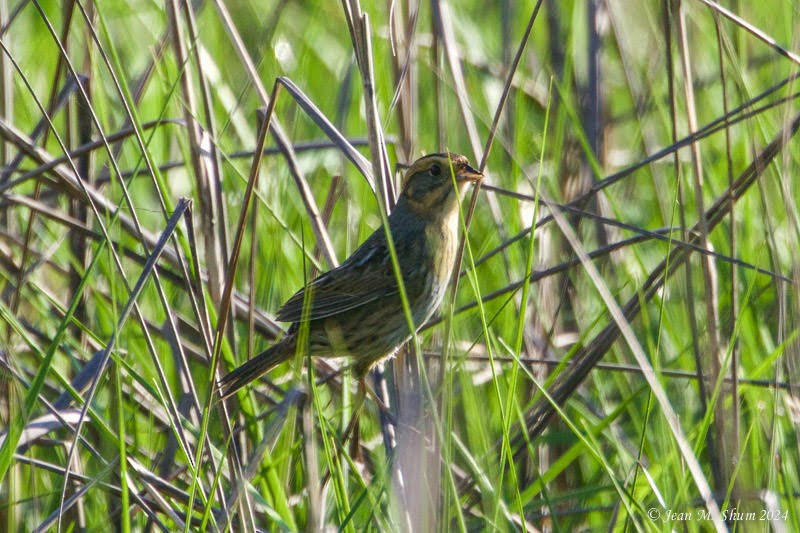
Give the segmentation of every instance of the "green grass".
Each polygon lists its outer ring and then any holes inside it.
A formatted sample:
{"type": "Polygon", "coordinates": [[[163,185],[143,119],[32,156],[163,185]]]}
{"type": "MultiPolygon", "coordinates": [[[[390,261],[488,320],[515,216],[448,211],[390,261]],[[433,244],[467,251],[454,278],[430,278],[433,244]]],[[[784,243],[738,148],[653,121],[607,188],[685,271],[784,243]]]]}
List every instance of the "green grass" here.
{"type": "Polygon", "coordinates": [[[1,18],[0,170],[0,530],[215,530],[379,530],[732,531],[800,530],[797,373],[800,216],[797,80],[800,71],[799,10],[790,1],[717,5],[698,1],[675,4],[610,2],[594,12],[584,2],[547,2],[533,20],[534,5],[397,3],[363,2],[365,18],[352,3],[292,2],[175,5],[119,2],[11,4],[1,18]],[[362,400],[349,372],[333,377],[330,362],[297,357],[223,405],[213,393],[214,380],[272,343],[285,326],[270,319],[279,306],[317,272],[342,261],[380,224],[389,199],[374,191],[398,189],[402,163],[445,148],[465,154],[488,175],[474,205],[465,198],[462,216],[467,237],[458,288],[412,344],[369,380],[377,396],[362,400]],[[257,112],[266,108],[272,129],[262,137],[257,112]]]}

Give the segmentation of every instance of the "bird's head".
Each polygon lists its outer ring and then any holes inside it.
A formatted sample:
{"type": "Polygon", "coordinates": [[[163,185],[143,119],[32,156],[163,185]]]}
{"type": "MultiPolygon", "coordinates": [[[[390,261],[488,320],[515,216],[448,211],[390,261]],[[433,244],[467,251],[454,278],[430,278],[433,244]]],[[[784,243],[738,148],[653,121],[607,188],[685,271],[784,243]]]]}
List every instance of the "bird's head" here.
{"type": "Polygon", "coordinates": [[[459,197],[458,193],[471,183],[477,182],[483,178],[483,174],[471,167],[466,157],[453,153],[438,153],[424,156],[413,163],[406,172],[403,183],[400,201],[406,203],[408,208],[417,214],[426,218],[437,218],[451,213],[457,208],[459,197]]]}

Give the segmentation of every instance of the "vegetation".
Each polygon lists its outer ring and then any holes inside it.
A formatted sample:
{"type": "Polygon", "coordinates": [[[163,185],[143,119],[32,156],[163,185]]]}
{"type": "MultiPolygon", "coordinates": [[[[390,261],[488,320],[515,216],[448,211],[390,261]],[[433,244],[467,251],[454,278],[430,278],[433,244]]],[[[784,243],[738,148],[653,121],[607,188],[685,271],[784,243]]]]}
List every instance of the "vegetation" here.
{"type": "Polygon", "coordinates": [[[800,314],[798,92],[800,11],[794,2],[733,2],[728,9],[708,0],[673,2],[414,2],[234,1],[226,2],[21,2],[1,8],[0,171],[0,421],[0,529],[9,530],[238,530],[623,530],[627,531],[800,530],[798,357],[800,314]],[[465,245],[460,275],[438,318],[369,381],[366,397],[340,362],[299,357],[224,403],[215,394],[214,381],[273,342],[283,326],[270,319],[281,304],[315,275],[347,257],[391,210],[404,162],[444,149],[466,154],[488,177],[463,203],[465,245]]]}

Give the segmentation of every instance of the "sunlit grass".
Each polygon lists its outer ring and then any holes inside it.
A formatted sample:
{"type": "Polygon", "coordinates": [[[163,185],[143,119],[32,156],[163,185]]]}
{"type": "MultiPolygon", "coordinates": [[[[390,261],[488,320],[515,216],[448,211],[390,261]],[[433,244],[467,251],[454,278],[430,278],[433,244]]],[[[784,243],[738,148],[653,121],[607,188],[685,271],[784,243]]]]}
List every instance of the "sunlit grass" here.
{"type": "MultiPolygon", "coordinates": [[[[800,530],[796,380],[799,205],[797,130],[798,11],[790,2],[734,4],[735,18],[705,2],[638,5],[550,2],[538,12],[529,41],[521,42],[535,7],[478,3],[393,5],[364,2],[365,19],[351,2],[243,2],[187,5],[118,3],[10,6],[3,19],[0,107],[3,165],[0,175],[0,358],[3,370],[0,530],[46,529],[197,530],[561,530],[768,530],[773,518],[786,530],[800,530]],[[365,401],[348,371],[336,375],[329,361],[296,357],[223,405],[214,394],[213,359],[221,376],[274,341],[282,329],[271,314],[316,273],[342,261],[381,223],[382,196],[373,191],[375,163],[385,149],[390,169],[444,149],[464,153],[489,176],[472,213],[462,204],[468,239],[457,291],[412,346],[370,379],[365,401]],[[259,125],[255,111],[265,108],[280,76],[270,134],[257,173],[251,176],[259,125]],[[185,196],[190,214],[168,222],[185,196]],[[231,263],[235,235],[242,235],[241,255],[231,263]],[[255,185],[252,203],[242,202],[249,182],[255,185]],[[71,81],[73,72],[87,77],[82,89],[71,81]],[[519,67],[511,73],[512,59],[522,45],[519,67]],[[227,278],[233,280],[229,305],[224,299],[227,278]],[[332,248],[321,247],[319,232],[326,232],[332,248]],[[324,226],[313,228],[315,208],[324,226]]],[[[376,188],[397,191],[401,169],[376,188]]]]}

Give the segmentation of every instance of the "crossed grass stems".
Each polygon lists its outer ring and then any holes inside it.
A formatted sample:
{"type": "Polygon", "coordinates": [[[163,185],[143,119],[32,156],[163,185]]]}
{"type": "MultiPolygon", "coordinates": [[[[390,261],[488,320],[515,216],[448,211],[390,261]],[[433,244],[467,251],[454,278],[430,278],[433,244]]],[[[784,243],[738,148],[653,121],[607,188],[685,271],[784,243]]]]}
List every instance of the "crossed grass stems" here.
{"type": "MultiPolygon", "coordinates": [[[[251,330],[273,337],[279,334],[280,328],[251,304],[255,301],[252,291],[249,297],[234,291],[232,281],[246,217],[241,216],[237,227],[237,244],[229,262],[228,279],[224,279],[226,259],[207,254],[204,271],[200,270],[190,204],[182,202],[170,210],[168,203],[162,205],[165,220],[170,219],[160,237],[148,232],[137,222],[135,208],[126,196],[128,214],[95,189],[83,187],[75,167],[64,169],[60,164],[71,165],[94,150],[106,150],[115,166],[113,144],[133,137],[141,145],[143,155],[147,153],[142,135],[150,129],[167,125],[185,128],[191,140],[192,152],[191,162],[198,176],[213,177],[216,149],[205,150],[213,136],[203,135],[189,110],[197,104],[188,101],[186,117],[183,121],[159,121],[120,131],[115,135],[106,136],[96,143],[89,143],[70,152],[70,158],[52,158],[37,147],[36,143],[4,123],[0,123],[0,135],[40,166],[17,179],[0,184],[4,201],[25,206],[38,216],[48,217],[86,238],[105,244],[113,244],[110,249],[119,265],[117,251],[145,266],[136,285],[129,290],[130,296],[124,308],[134,314],[145,332],[158,329],[137,311],[136,301],[145,280],[152,278],[159,287],[163,280],[185,286],[193,304],[197,330],[202,341],[200,352],[212,360],[212,368],[217,368],[223,335],[233,339],[230,325],[233,319],[247,320],[251,330]],[[5,193],[27,179],[40,179],[45,177],[53,180],[75,198],[86,203],[93,211],[98,225],[104,229],[101,211],[111,213],[124,229],[140,240],[146,252],[143,256],[111,240],[105,231],[98,232],[81,221],[54,211],[44,201],[5,193]],[[202,302],[203,283],[219,305],[217,331],[212,330],[202,302]],[[180,220],[184,220],[187,243],[176,235],[180,220]]],[[[530,277],[481,297],[482,302],[506,296],[506,306],[522,286],[607,255],[612,251],[655,239],[669,243],[669,263],[663,263],[653,270],[636,298],[622,307],[628,322],[638,315],[641,304],[648,301],[681,264],[695,254],[711,254],[717,259],[767,275],[779,283],[790,283],[786,277],[707,250],[702,241],[710,230],[728,216],[736,202],[749,188],[796,132],[798,119],[792,119],[731,187],[702,216],[706,225],[702,231],[683,231],[679,228],[667,228],[649,231],[601,217],[581,209],[583,201],[642,167],[745,119],[756,115],[770,108],[796,99],[796,94],[761,105],[760,101],[795,79],[790,78],[694,133],[624,171],[597,182],[585,196],[566,205],[558,205],[541,197],[550,213],[537,221],[534,228],[530,228],[511,238],[467,267],[472,268],[526,237],[527,233],[551,221],[554,211],[561,210],[606,224],[617,225],[633,233],[634,237],[588,252],[584,258],[576,257],[554,266],[532,272],[530,277]]],[[[247,55],[239,48],[240,57],[248,68],[259,96],[268,110],[261,124],[260,140],[255,152],[240,155],[253,158],[252,170],[243,204],[256,209],[259,203],[250,201],[257,173],[259,157],[271,151],[281,153],[285,158],[303,198],[316,239],[317,248],[312,255],[323,254],[331,265],[337,261],[329,244],[324,216],[328,209],[316,210],[306,182],[297,171],[296,151],[275,120],[271,126],[278,145],[274,150],[265,148],[266,126],[272,118],[279,84],[284,86],[304,111],[332,141],[324,148],[336,148],[365,176],[378,176],[375,191],[382,204],[381,214],[391,203],[391,190],[386,152],[386,140],[382,136],[376,116],[370,116],[368,122],[369,137],[364,144],[370,145],[371,157],[368,161],[331,124],[309,99],[289,80],[279,79],[270,98],[258,81],[247,55]]],[[[585,342],[580,349],[568,354],[554,380],[544,384],[549,395],[539,395],[526,410],[525,419],[529,431],[515,427],[509,437],[515,458],[534,451],[532,445],[556,410],[607,352],[620,334],[619,324],[611,322],[599,334],[585,342]]],[[[89,391],[78,420],[68,465],[72,464],[71,458],[77,442],[90,446],[81,435],[81,428],[116,339],[115,335],[84,367],[57,401],[55,415],[75,401],[80,401],[77,393],[89,391]]],[[[244,470],[236,455],[232,453],[231,464],[239,481],[232,494],[226,494],[221,483],[215,485],[219,508],[213,507],[198,488],[195,474],[190,492],[171,491],[173,497],[191,504],[186,508],[198,510],[205,522],[210,511],[218,517],[232,516],[228,512],[239,500],[240,490],[252,476],[259,461],[253,460],[249,470],[244,470]]],[[[347,20],[362,78],[371,80],[371,52],[370,33],[354,12],[348,12],[347,20]]],[[[201,192],[200,222],[208,227],[206,216],[224,207],[212,179],[205,179],[206,190],[201,192]]],[[[181,419],[168,388],[164,388],[168,417],[163,423],[173,428],[177,439],[188,453],[191,449],[180,425],[181,419]]],[[[203,409],[195,391],[193,397],[195,413],[203,413],[203,439],[193,458],[189,452],[189,467],[195,473],[205,445],[210,446],[205,425],[210,411],[210,398],[203,409]]],[[[463,104],[465,98],[463,82],[451,56],[456,48],[445,39],[444,48],[453,69],[457,95],[463,104]]],[[[444,465],[459,481],[459,491],[469,491],[471,502],[479,497],[477,489],[453,467],[444,465]]],[[[506,96],[536,13],[535,10],[509,73],[503,100],[506,96]]],[[[60,519],[64,511],[77,502],[89,485],[61,504],[48,520],[60,519]]],[[[292,388],[278,405],[279,412],[303,401],[292,388]]],[[[483,163],[488,155],[503,106],[500,102],[483,153],[483,163]]],[[[154,349],[149,345],[162,388],[167,384],[154,349]]],[[[364,87],[367,113],[375,111],[374,94],[364,87]]],[[[158,167],[146,159],[147,172],[153,175],[181,163],[158,167]]],[[[79,82],[64,94],[80,92],[82,100],[89,101],[79,82]]],[[[225,241],[225,233],[217,229],[202,234],[225,241]]],[[[134,176],[141,171],[123,172],[116,168],[107,175],[134,176]]],[[[183,358],[184,370],[189,378],[184,350],[190,350],[178,342],[178,350],[183,358]]],[[[212,454],[208,452],[212,471],[216,477],[220,470],[212,454]]],[[[451,312],[455,316],[477,306],[478,301],[451,312]]],[[[173,485],[146,478],[167,492],[173,485]]],[[[222,411],[221,416],[232,436],[229,413],[222,411]]],[[[515,193],[492,187],[492,193],[519,196],[515,193]]],[[[527,358],[530,363],[553,364],[547,359],[527,358]]],[[[481,151],[473,135],[470,140],[475,154],[481,151]]],[[[77,477],[66,468],[64,483],[77,477]]],[[[393,422],[382,418],[382,429],[386,432],[393,422]]],[[[702,383],[707,380],[698,367],[696,378],[702,383]]],[[[786,387],[785,383],[760,383],[760,385],[786,387]]],[[[117,330],[122,327],[128,316],[123,312],[117,330]]],[[[320,149],[324,143],[296,149],[320,149]]],[[[70,80],[79,78],[70,65],[70,80]]],[[[43,117],[54,116],[41,106],[43,117]]],[[[152,503],[141,501],[146,513],[152,503]]],[[[269,384],[273,391],[284,393],[279,387],[269,384]]],[[[186,57],[178,57],[178,64],[186,64],[186,57]]],[[[471,217],[476,195],[466,217],[471,217]]],[[[209,377],[210,385],[216,380],[212,371],[209,377]]],[[[241,499],[247,508],[251,505],[246,497],[241,499]]],[[[168,302],[162,298],[165,310],[170,310],[168,302]]],[[[271,431],[277,431],[277,425],[273,423],[271,431]]],[[[19,280],[26,274],[19,272],[19,280]]],[[[179,47],[178,53],[187,53],[179,47]]],[[[253,457],[260,456],[257,449],[253,457]]]]}
{"type": "MultiPolygon", "coordinates": [[[[686,233],[689,238],[682,241],[678,228],[646,230],[585,211],[581,207],[589,197],[630,175],[639,168],[764,110],[786,102],[787,98],[757,107],[759,103],[791,80],[787,79],[693,134],[629,168],[598,182],[587,194],[566,205],[545,202],[551,213],[540,218],[534,226],[508,239],[466,268],[474,268],[552,220],[552,209],[630,230],[635,236],[589,252],[592,261],[619,249],[649,240],[661,240],[670,244],[669,260],[654,269],[639,294],[623,307],[628,322],[635,317],[642,303],[649,301],[673,272],[694,253],[711,254],[715,258],[771,277],[780,283],[790,283],[786,277],[706,249],[700,243],[701,234],[695,229],[686,233]]],[[[281,78],[276,81],[268,109],[261,120],[259,142],[254,152],[250,175],[242,204],[250,207],[261,156],[280,152],[286,159],[300,190],[311,190],[297,170],[296,151],[272,120],[279,87],[285,87],[292,97],[329,138],[330,142],[299,145],[298,150],[337,149],[371,182],[374,191],[391,189],[375,187],[371,164],[327,119],[306,95],[288,79],[281,78]],[[267,132],[271,129],[278,141],[278,148],[265,148],[267,132]]],[[[531,444],[543,430],[557,408],[598,363],[619,335],[619,327],[612,322],[564,363],[570,370],[559,373],[548,389],[548,397],[539,396],[529,408],[525,417],[528,431],[515,427],[510,439],[517,461],[526,450],[532,452],[531,444]]],[[[32,139],[27,139],[5,124],[0,124],[0,133],[40,165],[19,178],[0,184],[0,191],[4,192],[29,179],[38,179],[47,175],[53,178],[73,196],[82,200],[87,198],[111,211],[114,205],[95,189],[85,188],[59,165],[135,135],[134,128],[124,129],[100,142],[93,142],[77,148],[67,157],[52,159],[36,148],[32,139]]],[[[147,258],[121,246],[116,248],[145,266],[137,288],[157,270],[166,280],[199,290],[199,284],[209,282],[208,271],[194,277],[191,272],[200,272],[199,267],[187,269],[185,259],[174,251],[182,249],[176,239],[173,250],[165,246],[177,228],[181,217],[173,216],[159,237],[143,232],[139,234],[153,251],[147,258]],[[179,266],[182,274],[173,271],[179,266]]],[[[249,304],[255,299],[238,294],[233,290],[233,279],[248,217],[247,208],[240,215],[219,310],[217,331],[203,334],[207,339],[215,338],[211,368],[216,368],[221,346],[220,337],[226,329],[227,317],[246,318],[254,329],[268,336],[274,336],[281,330],[249,304]]],[[[738,198],[744,194],[796,133],[800,119],[795,117],[761,152],[730,189],[715,201],[705,214],[708,232],[727,216],[738,198]]],[[[104,237],[81,222],[48,209],[46,203],[21,196],[5,195],[6,201],[26,206],[39,215],[49,217],[95,241],[104,237]]],[[[530,277],[482,297],[483,302],[506,296],[505,305],[512,302],[514,295],[522,286],[576,267],[582,261],[575,257],[557,265],[532,272],[530,277]]],[[[78,435],[98,382],[113,347],[113,340],[86,366],[98,369],[92,380],[80,374],[72,385],[80,392],[90,391],[77,425],[78,435]]],[[[316,235],[326,235],[325,222],[334,204],[329,203],[321,213],[307,194],[302,196],[316,235]]],[[[491,193],[508,195],[527,202],[535,199],[492,185],[486,185],[491,193]]],[[[176,212],[185,213],[187,236],[194,241],[189,205],[182,203],[176,212]]],[[[121,209],[113,209],[125,229],[132,231],[136,226],[121,209]]],[[[182,127],[181,121],[157,121],[145,125],[144,129],[167,126],[182,127]]],[[[292,403],[303,401],[301,396],[290,394],[277,407],[282,412],[292,403]]],[[[395,422],[391,416],[381,416],[384,434],[391,434],[395,422]]],[[[244,472],[239,464],[239,489],[256,473],[251,469],[244,472]]],[[[479,303],[474,302],[452,311],[453,316],[475,308],[479,303]]],[[[126,308],[130,308],[142,290],[133,289],[126,308]]],[[[237,505],[239,490],[235,490],[225,508],[237,505]]],[[[319,382],[331,380],[329,370],[321,360],[317,369],[329,374],[319,382]]],[[[553,364],[551,360],[528,358],[529,363],[553,364]]],[[[461,478],[461,490],[470,490],[470,480],[461,478]]],[[[335,262],[330,248],[322,252],[335,262]]],[[[786,387],[781,383],[764,383],[761,385],[786,387]]],[[[313,256],[319,256],[321,246],[318,242],[313,256]]],[[[168,162],[162,169],[174,168],[177,164],[168,162]]],[[[423,328],[431,327],[442,319],[436,319],[423,328]]],[[[251,457],[253,466],[259,464],[257,457],[251,457]]],[[[353,421],[346,432],[351,433],[355,426],[353,421]]],[[[386,390],[378,382],[377,391],[386,390]]],[[[321,243],[330,243],[330,239],[322,238],[321,243]]],[[[135,171],[121,175],[135,176],[135,171]]],[[[249,153],[235,154],[246,158],[249,153]]]]}

